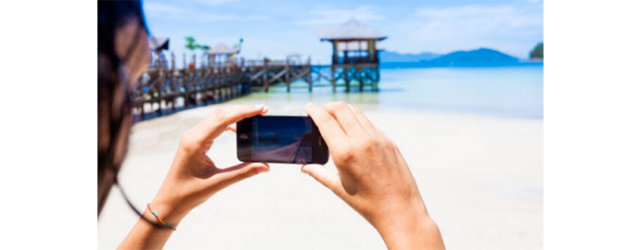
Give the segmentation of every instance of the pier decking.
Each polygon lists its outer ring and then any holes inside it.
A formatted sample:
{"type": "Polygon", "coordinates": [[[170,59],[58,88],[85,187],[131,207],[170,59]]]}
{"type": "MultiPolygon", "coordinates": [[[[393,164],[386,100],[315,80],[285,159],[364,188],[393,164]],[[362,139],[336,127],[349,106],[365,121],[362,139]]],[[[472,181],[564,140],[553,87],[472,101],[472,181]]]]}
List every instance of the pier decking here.
{"type": "Polygon", "coordinates": [[[172,52],[168,61],[163,51],[168,50],[169,44],[168,38],[150,40],[150,47],[153,52],[154,62],[138,81],[131,95],[134,116],[134,120],[143,120],[152,116],[160,116],[188,108],[226,101],[253,91],[268,91],[274,84],[284,84],[288,93],[293,82],[301,81],[306,83],[309,92],[313,91],[314,83],[325,81],[329,83],[335,93],[337,87],[345,86],[345,92],[350,92],[351,83],[355,81],[361,92],[368,86],[372,91],[377,91],[380,78],[379,65],[379,49],[375,44],[387,37],[353,19],[338,28],[324,30],[318,33],[321,41],[331,41],[333,49],[331,65],[311,65],[311,57],[305,61],[297,54],[284,60],[248,60],[232,58],[240,52],[241,39],[239,45],[232,48],[219,44],[207,52],[208,60],[201,60],[201,66],[196,66],[196,54],[192,55],[191,63],[187,65],[186,55],[183,56],[185,65],[180,69],[176,68],[175,57],[172,52]]]}
{"type": "MultiPolygon", "coordinates": [[[[154,63],[154,67],[148,69],[138,81],[131,96],[134,110],[137,120],[144,119],[151,114],[155,116],[159,116],[190,107],[223,102],[242,95],[247,94],[251,91],[268,91],[271,85],[283,83],[290,92],[292,82],[302,80],[307,83],[309,92],[313,90],[312,75],[312,67],[310,60],[304,63],[289,61],[250,61],[240,60],[239,63],[233,62],[211,65],[202,65],[196,69],[187,67],[180,69],[175,68],[175,60],[172,60],[171,67],[165,67],[160,63],[154,63]]],[[[321,74],[317,70],[315,74],[321,74]]]]}

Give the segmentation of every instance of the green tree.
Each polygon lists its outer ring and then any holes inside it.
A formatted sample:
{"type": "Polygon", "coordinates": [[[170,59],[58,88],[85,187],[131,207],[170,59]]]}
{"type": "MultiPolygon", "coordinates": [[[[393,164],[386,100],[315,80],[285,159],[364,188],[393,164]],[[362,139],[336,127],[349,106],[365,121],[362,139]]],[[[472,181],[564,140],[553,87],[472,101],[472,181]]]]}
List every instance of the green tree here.
{"type": "Polygon", "coordinates": [[[530,58],[533,59],[543,59],[543,43],[541,42],[536,45],[536,46],[530,53],[530,58]]]}
{"type": "Polygon", "coordinates": [[[190,50],[192,51],[198,48],[199,44],[198,46],[195,42],[195,38],[191,37],[193,36],[189,36],[185,38],[187,43],[186,43],[185,47],[190,50]]]}

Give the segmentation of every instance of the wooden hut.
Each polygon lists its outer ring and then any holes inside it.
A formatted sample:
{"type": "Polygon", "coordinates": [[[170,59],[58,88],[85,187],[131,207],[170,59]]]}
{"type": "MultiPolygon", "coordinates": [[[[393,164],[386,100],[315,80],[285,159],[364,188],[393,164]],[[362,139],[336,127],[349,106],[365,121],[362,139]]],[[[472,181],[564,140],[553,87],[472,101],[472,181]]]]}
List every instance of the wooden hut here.
{"type": "Polygon", "coordinates": [[[240,48],[231,48],[221,43],[208,50],[207,53],[209,56],[209,62],[211,65],[215,65],[224,64],[229,61],[231,60],[231,56],[239,53],[240,52],[240,48]]]}
{"type": "Polygon", "coordinates": [[[321,41],[328,41],[332,43],[333,52],[332,56],[331,73],[331,81],[334,92],[336,90],[336,80],[344,80],[346,91],[350,91],[350,85],[351,81],[358,81],[360,92],[365,85],[370,85],[373,90],[377,90],[377,86],[379,79],[379,49],[376,43],[387,38],[386,36],[381,34],[377,31],[353,19],[337,28],[329,29],[316,30],[316,34],[320,37],[321,41]]]}
{"type": "Polygon", "coordinates": [[[149,45],[150,50],[151,49],[152,53],[153,63],[150,65],[154,68],[162,68],[167,66],[168,64],[167,60],[162,52],[162,51],[170,49],[169,48],[169,38],[165,37],[152,37],[148,39],[149,45]]]}

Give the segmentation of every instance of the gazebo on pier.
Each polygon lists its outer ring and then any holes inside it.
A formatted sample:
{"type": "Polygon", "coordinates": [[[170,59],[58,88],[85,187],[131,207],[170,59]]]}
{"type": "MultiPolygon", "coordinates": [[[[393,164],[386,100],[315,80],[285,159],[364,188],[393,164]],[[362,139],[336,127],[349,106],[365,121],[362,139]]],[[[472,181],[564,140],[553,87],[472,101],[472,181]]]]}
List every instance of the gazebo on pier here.
{"type": "Polygon", "coordinates": [[[322,41],[328,41],[332,43],[333,51],[331,69],[331,81],[334,92],[336,89],[336,81],[342,79],[348,93],[350,90],[350,82],[354,80],[359,82],[359,88],[361,92],[365,85],[370,85],[373,90],[377,90],[380,77],[379,66],[379,53],[380,49],[376,46],[376,43],[388,38],[375,30],[353,19],[338,27],[339,28],[316,30],[316,33],[322,41]]]}
{"type": "Polygon", "coordinates": [[[221,64],[223,65],[228,61],[230,60],[232,55],[238,54],[240,52],[240,48],[230,48],[224,44],[220,43],[211,49],[206,52],[208,54],[209,58],[209,63],[212,65],[217,65],[221,64]]]}

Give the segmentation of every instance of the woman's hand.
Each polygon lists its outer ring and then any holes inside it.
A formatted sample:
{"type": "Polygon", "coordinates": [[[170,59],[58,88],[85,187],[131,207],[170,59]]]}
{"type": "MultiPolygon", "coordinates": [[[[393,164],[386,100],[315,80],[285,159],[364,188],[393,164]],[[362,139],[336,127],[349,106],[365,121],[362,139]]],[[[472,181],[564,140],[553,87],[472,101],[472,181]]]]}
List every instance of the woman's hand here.
{"type": "Polygon", "coordinates": [[[269,166],[264,163],[243,163],[227,168],[218,168],[206,154],[211,147],[215,138],[225,131],[228,127],[245,118],[263,114],[269,110],[261,105],[245,105],[241,106],[223,106],[217,109],[205,119],[182,136],[178,150],[168,174],[160,190],[151,204],[152,209],[166,209],[168,213],[164,213],[167,222],[175,224],[191,210],[204,202],[217,192],[236,182],[269,170],[269,166]]]}
{"type": "Polygon", "coordinates": [[[320,165],[304,165],[302,171],[310,175],[332,191],[360,214],[377,229],[389,249],[444,249],[444,245],[438,228],[428,213],[411,172],[395,144],[370,122],[361,110],[343,102],[325,104],[323,107],[313,104],[308,104],[306,109],[309,116],[313,119],[327,143],[338,173],[333,172],[320,165]]]}
{"type": "MultiPolygon", "coordinates": [[[[182,137],[176,155],[169,171],[158,193],[150,204],[151,209],[162,219],[171,226],[175,228],[186,215],[194,208],[201,204],[219,191],[241,180],[269,170],[269,165],[262,163],[243,163],[227,168],[218,168],[206,154],[213,144],[215,138],[225,131],[231,125],[245,118],[267,113],[268,109],[262,106],[242,105],[244,106],[221,106],[197,125],[185,133],[182,137]]],[[[158,230],[141,219],[120,246],[119,249],[153,249],[162,248],[172,232],[171,230],[158,230]]],[[[145,210],[143,214],[148,220],[156,221],[149,211],[145,210]]]]}

